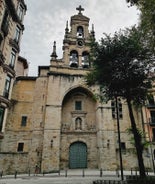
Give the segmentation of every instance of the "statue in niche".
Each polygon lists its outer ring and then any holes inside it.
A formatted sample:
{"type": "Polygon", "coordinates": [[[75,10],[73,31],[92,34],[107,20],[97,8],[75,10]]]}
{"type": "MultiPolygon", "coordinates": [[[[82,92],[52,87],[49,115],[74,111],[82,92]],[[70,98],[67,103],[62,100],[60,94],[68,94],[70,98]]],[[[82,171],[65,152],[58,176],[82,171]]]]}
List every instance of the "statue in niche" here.
{"type": "Polygon", "coordinates": [[[76,117],[75,124],[75,130],[82,130],[82,120],[79,116],[77,119],[76,117]]]}

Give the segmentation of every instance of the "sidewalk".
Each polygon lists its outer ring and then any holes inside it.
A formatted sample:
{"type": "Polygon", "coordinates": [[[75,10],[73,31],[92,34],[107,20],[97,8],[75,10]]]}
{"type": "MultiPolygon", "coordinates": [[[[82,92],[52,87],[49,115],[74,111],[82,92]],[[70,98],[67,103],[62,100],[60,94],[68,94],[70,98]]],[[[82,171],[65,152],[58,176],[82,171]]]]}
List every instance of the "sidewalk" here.
{"type": "MultiPolygon", "coordinates": [[[[20,175],[17,174],[16,178],[15,179],[15,175],[9,175],[3,176],[0,180],[0,184],[37,184],[35,183],[40,184],[91,184],[96,180],[121,180],[120,176],[118,178],[118,173],[115,172],[117,171],[102,171],[102,172],[99,170],[90,170],[87,169],[83,170],[63,170],[58,173],[43,174],[39,174],[36,176],[33,175],[35,174],[30,174],[30,177],[28,174],[24,174],[20,175]]],[[[126,175],[131,175],[131,172],[132,171],[124,171],[124,179],[126,175]]],[[[132,174],[134,175],[136,174],[135,170],[132,174]]],[[[149,173],[149,175],[153,175],[153,173],[149,173]]],[[[120,170],[119,173],[120,174],[120,170]]]]}

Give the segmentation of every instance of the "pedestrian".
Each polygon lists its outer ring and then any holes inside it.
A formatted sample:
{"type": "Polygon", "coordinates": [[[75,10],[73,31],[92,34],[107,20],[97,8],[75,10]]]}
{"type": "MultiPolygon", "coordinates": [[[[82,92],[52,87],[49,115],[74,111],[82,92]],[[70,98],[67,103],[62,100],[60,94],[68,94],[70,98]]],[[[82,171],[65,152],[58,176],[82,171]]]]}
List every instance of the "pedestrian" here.
{"type": "Polygon", "coordinates": [[[39,172],[39,167],[36,163],[35,170],[35,174],[36,176],[39,172]]]}

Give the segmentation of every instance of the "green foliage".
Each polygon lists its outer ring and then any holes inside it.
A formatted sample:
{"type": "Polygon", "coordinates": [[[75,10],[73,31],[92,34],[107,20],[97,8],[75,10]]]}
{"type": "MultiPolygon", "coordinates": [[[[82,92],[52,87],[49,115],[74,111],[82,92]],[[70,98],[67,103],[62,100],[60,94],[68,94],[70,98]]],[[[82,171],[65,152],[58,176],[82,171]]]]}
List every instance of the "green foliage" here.
{"type": "Polygon", "coordinates": [[[145,38],[146,43],[153,51],[155,54],[155,0],[125,0],[132,5],[136,5],[137,7],[140,11],[140,15],[139,30],[140,31],[143,33],[143,37],[145,38]]]}
{"type": "MultiPolygon", "coordinates": [[[[137,130],[139,137],[140,137],[143,148],[144,150],[144,148],[148,148],[148,147],[150,144],[150,142],[146,140],[146,136],[144,132],[140,129],[137,128],[137,130]]],[[[134,137],[131,137],[130,139],[130,143],[135,146],[135,142],[134,137]]],[[[129,135],[131,135],[132,134],[133,136],[133,133],[131,128],[129,128],[126,130],[129,135]]]]}
{"type": "Polygon", "coordinates": [[[93,70],[86,76],[86,80],[88,85],[92,85],[96,83],[100,85],[104,90],[104,92],[110,99],[115,96],[120,96],[124,98],[128,98],[128,95],[132,96],[133,101],[139,103],[143,103],[146,98],[147,89],[151,87],[151,82],[148,78],[148,73],[153,65],[153,63],[150,59],[152,56],[149,49],[145,47],[145,43],[144,45],[142,36],[134,26],[132,29],[127,29],[123,31],[116,32],[112,38],[108,35],[104,34],[105,37],[101,39],[100,43],[93,43],[93,57],[95,61],[93,63],[93,70]]]}
{"type": "Polygon", "coordinates": [[[140,134],[137,129],[132,109],[131,102],[133,102],[136,104],[143,104],[147,98],[147,94],[148,90],[152,87],[152,79],[150,74],[151,70],[154,66],[154,62],[152,58],[154,57],[152,53],[148,48],[143,38],[143,34],[135,27],[122,31],[116,32],[113,37],[106,34],[104,36],[99,43],[93,41],[92,46],[92,57],[94,60],[92,69],[86,77],[86,81],[88,85],[98,84],[101,88],[100,100],[104,100],[104,94],[107,99],[112,99],[119,96],[126,99],[127,101],[131,123],[132,131],[134,138],[137,155],[139,168],[141,176],[145,177],[145,170],[143,160],[142,153],[144,146],[142,142],[142,138],[140,134]]]}

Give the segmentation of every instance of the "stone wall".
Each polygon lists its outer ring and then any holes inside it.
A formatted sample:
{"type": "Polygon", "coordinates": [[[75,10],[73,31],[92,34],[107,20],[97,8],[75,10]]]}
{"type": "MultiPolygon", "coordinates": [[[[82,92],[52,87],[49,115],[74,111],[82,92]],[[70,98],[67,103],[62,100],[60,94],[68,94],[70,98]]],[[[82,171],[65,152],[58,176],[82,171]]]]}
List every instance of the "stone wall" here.
{"type": "Polygon", "coordinates": [[[28,153],[26,152],[21,153],[11,152],[1,152],[0,155],[0,167],[1,165],[0,171],[3,171],[4,174],[14,174],[16,170],[19,173],[28,173],[29,171],[29,166],[30,162],[29,164],[28,153]]]}

